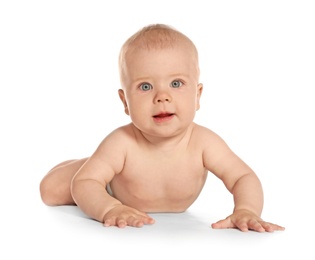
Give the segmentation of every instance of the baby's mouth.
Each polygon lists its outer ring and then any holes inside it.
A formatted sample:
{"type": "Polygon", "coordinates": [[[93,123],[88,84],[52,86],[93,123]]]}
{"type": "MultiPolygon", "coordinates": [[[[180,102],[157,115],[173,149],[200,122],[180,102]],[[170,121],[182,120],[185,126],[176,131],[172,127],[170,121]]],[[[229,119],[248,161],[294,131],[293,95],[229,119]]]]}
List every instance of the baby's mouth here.
{"type": "Polygon", "coordinates": [[[152,116],[155,118],[162,118],[160,119],[170,117],[174,115],[174,113],[162,113],[152,116]]]}
{"type": "Polygon", "coordinates": [[[165,123],[169,121],[173,118],[175,114],[174,113],[162,112],[164,113],[160,113],[153,116],[153,120],[157,123],[162,124],[160,123],[165,123]]]}

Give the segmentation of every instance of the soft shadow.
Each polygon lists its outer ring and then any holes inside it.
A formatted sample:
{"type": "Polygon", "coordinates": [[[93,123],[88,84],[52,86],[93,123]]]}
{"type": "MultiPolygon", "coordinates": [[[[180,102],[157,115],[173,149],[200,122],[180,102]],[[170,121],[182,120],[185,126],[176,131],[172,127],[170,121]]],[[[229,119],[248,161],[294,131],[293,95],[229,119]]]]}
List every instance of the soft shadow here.
{"type": "Polygon", "coordinates": [[[50,208],[54,211],[62,212],[62,213],[71,215],[77,217],[88,219],[92,219],[83,213],[80,209],[80,208],[74,205],[68,205],[64,206],[55,206],[50,208]]]}
{"type": "Polygon", "coordinates": [[[212,229],[210,219],[201,212],[192,210],[181,213],[150,213],[149,215],[155,219],[154,225],[146,225],[140,228],[128,227],[123,228],[113,227],[105,227],[99,222],[92,219],[86,215],[76,206],[59,206],[57,207],[50,207],[50,211],[57,217],[59,223],[64,223],[63,227],[67,227],[70,229],[75,228],[76,232],[89,234],[93,237],[97,237],[101,239],[110,238],[114,241],[128,241],[128,243],[139,243],[136,241],[143,241],[147,244],[154,243],[164,244],[168,246],[175,244],[196,242],[200,242],[201,244],[210,242],[215,244],[220,243],[231,243],[235,246],[243,243],[250,244],[260,243],[273,234],[260,234],[256,232],[242,232],[236,229],[224,229],[218,230],[212,229]]]}

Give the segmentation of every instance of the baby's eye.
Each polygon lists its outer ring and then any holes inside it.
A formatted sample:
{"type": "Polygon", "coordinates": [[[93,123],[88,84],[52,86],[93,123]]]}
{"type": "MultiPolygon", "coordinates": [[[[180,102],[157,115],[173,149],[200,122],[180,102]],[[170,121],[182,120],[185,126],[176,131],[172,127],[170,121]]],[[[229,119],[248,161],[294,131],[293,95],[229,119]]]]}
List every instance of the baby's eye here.
{"type": "Polygon", "coordinates": [[[140,89],[144,91],[147,91],[152,89],[152,85],[149,83],[144,83],[140,85],[140,89]]]}
{"type": "Polygon", "coordinates": [[[171,87],[176,88],[180,88],[178,87],[182,86],[182,82],[178,80],[175,80],[171,82],[171,87]]]}

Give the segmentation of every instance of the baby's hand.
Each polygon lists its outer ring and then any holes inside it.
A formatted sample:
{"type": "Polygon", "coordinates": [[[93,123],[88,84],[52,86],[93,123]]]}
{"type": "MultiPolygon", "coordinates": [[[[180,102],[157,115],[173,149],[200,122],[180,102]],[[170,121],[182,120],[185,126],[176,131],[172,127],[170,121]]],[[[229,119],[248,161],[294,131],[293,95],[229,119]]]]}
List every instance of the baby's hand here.
{"type": "Polygon", "coordinates": [[[120,228],[124,228],[125,226],[140,227],[141,227],[146,224],[152,224],[155,222],[154,219],[149,216],[145,213],[124,205],[119,205],[110,210],[104,217],[103,222],[105,227],[114,226],[116,226],[120,228]]]}
{"type": "Polygon", "coordinates": [[[263,221],[262,219],[250,211],[246,210],[236,210],[233,214],[229,216],[225,219],[212,224],[212,228],[216,229],[233,228],[237,228],[245,232],[249,230],[253,230],[259,232],[266,232],[264,231],[270,232],[282,230],[286,229],[285,228],[278,225],[263,221]]]}

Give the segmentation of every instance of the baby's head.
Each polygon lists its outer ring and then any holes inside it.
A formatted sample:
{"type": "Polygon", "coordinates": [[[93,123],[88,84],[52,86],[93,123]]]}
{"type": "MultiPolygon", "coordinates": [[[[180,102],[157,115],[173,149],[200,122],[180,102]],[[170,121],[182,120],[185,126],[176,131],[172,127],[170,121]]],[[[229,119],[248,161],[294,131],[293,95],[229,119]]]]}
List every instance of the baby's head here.
{"type": "Polygon", "coordinates": [[[149,51],[150,50],[162,50],[168,48],[176,48],[179,46],[183,46],[187,51],[187,55],[191,55],[191,60],[194,64],[194,69],[191,73],[196,73],[196,75],[199,79],[199,70],[198,53],[196,48],[193,42],[185,35],[173,28],[167,25],[161,24],[153,24],[155,25],[150,25],[143,28],[130,37],[123,45],[120,52],[119,59],[119,69],[121,84],[124,89],[126,85],[127,75],[126,71],[128,70],[128,59],[138,58],[134,55],[136,51],[143,50],[149,51]]]}
{"type": "Polygon", "coordinates": [[[198,56],[196,48],[192,41],[187,37],[169,26],[161,25],[153,25],[144,28],[128,39],[122,47],[120,54],[119,62],[120,76],[122,89],[119,90],[119,95],[124,105],[125,113],[130,116],[133,123],[143,134],[150,135],[167,137],[176,135],[185,131],[190,126],[199,107],[199,101],[202,91],[202,84],[199,83],[199,75],[198,56]]]}

